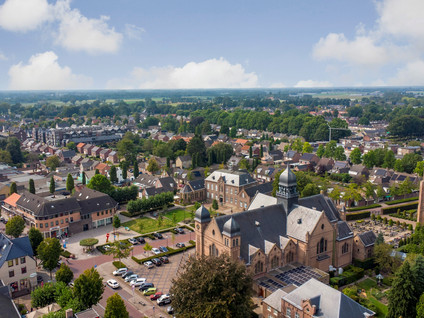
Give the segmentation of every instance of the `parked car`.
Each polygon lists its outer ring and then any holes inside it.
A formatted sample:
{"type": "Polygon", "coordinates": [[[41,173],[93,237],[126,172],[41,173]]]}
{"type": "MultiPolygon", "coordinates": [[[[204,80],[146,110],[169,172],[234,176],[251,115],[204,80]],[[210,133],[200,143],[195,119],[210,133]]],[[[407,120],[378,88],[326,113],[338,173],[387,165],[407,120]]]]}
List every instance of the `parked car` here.
{"type": "Polygon", "coordinates": [[[123,276],[121,275],[125,273],[129,270],[126,268],[120,268],[118,269],[114,271],[113,270],[113,275],[116,276],[120,275],[123,276]]]}
{"type": "Polygon", "coordinates": [[[133,274],[125,277],[125,282],[130,282],[137,279],[139,276],[137,274],[133,274]]]}
{"type": "Polygon", "coordinates": [[[162,246],[159,247],[159,248],[161,252],[165,253],[169,251],[168,250],[166,247],[162,246]]]}
{"type": "Polygon", "coordinates": [[[169,261],[169,260],[167,256],[163,256],[159,258],[161,262],[165,264],[170,262],[169,261]]]}
{"type": "Polygon", "coordinates": [[[110,248],[110,245],[105,245],[104,244],[103,249],[106,251],[110,250],[111,246],[110,248]]]}
{"type": "Polygon", "coordinates": [[[111,279],[107,281],[107,285],[114,289],[119,288],[120,285],[119,284],[116,280],[112,279],[111,279]]]}
{"type": "Polygon", "coordinates": [[[161,249],[156,248],[152,248],[152,252],[157,255],[158,254],[163,253],[159,250],[161,249]]]}
{"type": "Polygon", "coordinates": [[[154,265],[159,266],[162,264],[162,263],[159,258],[155,258],[150,261],[152,261],[154,265]]]}
{"type": "Polygon", "coordinates": [[[148,288],[148,289],[143,291],[143,295],[145,295],[146,296],[155,294],[157,291],[156,287],[150,287],[152,288],[148,288]]]}
{"type": "Polygon", "coordinates": [[[133,271],[128,271],[124,273],[120,276],[123,278],[125,278],[134,274],[133,271]]]}
{"type": "Polygon", "coordinates": [[[145,243],[145,239],[142,237],[137,237],[139,238],[135,238],[139,241],[140,244],[144,244],[145,243]]]}
{"type": "Polygon", "coordinates": [[[147,278],[136,278],[136,279],[131,281],[130,284],[131,288],[133,286],[137,287],[141,286],[141,284],[145,283],[146,279],[147,278]]]}
{"type": "Polygon", "coordinates": [[[184,229],[182,228],[176,228],[175,231],[180,234],[184,234],[184,229]]]}
{"type": "Polygon", "coordinates": [[[147,261],[143,263],[145,264],[144,265],[149,269],[154,267],[154,265],[151,261],[147,261]]]}
{"type": "Polygon", "coordinates": [[[173,314],[174,312],[174,310],[172,306],[168,306],[167,309],[167,313],[169,314],[173,314]]]}
{"type": "Polygon", "coordinates": [[[128,241],[133,245],[137,245],[139,243],[138,240],[137,240],[133,238],[129,238],[128,241]]]}
{"type": "Polygon", "coordinates": [[[180,248],[185,247],[185,244],[183,243],[178,243],[177,242],[176,247],[180,248]]]}
{"type": "Polygon", "coordinates": [[[170,299],[169,295],[163,295],[158,299],[157,300],[157,304],[160,306],[164,305],[172,303],[171,302],[171,297],[170,299]]]}
{"type": "Polygon", "coordinates": [[[153,236],[159,239],[162,239],[163,237],[161,233],[156,232],[152,234],[154,235],[153,236]]]}
{"type": "Polygon", "coordinates": [[[144,291],[155,286],[154,285],[153,283],[144,282],[146,283],[141,284],[139,288],[140,291],[144,291]]]}
{"type": "Polygon", "coordinates": [[[156,294],[150,296],[150,300],[156,300],[162,296],[163,294],[162,292],[159,292],[155,293],[156,294]]]}

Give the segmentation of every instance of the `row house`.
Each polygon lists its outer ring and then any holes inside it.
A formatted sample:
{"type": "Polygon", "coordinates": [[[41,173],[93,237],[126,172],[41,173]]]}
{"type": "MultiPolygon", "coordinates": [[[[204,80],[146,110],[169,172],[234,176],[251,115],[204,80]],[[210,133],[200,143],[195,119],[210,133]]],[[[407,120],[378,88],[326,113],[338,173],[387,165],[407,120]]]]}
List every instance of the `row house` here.
{"type": "Polygon", "coordinates": [[[274,178],[278,171],[276,168],[268,166],[260,165],[259,166],[258,165],[253,173],[253,178],[261,182],[271,182],[275,179],[274,178]]]}
{"type": "Polygon", "coordinates": [[[302,165],[309,165],[313,167],[315,167],[319,161],[320,159],[319,157],[314,154],[310,153],[303,153],[298,162],[302,165]]]}
{"type": "Polygon", "coordinates": [[[43,197],[24,191],[21,195],[15,194],[7,198],[2,208],[2,212],[6,213],[11,216],[16,215],[22,216],[28,225],[39,229],[45,238],[73,234],[99,227],[111,224],[118,205],[109,195],[84,187],[77,187],[75,193],[68,197],[57,196],[57,198],[43,197]]]}

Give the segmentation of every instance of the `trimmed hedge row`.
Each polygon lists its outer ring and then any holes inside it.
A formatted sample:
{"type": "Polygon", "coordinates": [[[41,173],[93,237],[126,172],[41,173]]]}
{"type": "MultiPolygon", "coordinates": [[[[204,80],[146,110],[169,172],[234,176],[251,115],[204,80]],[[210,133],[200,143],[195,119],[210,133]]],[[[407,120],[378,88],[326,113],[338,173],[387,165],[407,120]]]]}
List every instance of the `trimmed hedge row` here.
{"type": "Polygon", "coordinates": [[[384,208],[382,209],[382,213],[383,215],[395,213],[399,210],[402,212],[402,211],[407,210],[417,209],[418,207],[418,203],[411,203],[409,204],[405,204],[400,206],[384,208]]]}
{"type": "Polygon", "coordinates": [[[350,212],[365,210],[375,208],[381,207],[381,205],[379,204],[373,204],[365,206],[351,208],[347,210],[350,212]]]}
{"type": "Polygon", "coordinates": [[[370,211],[363,211],[365,212],[361,212],[347,213],[346,216],[346,221],[358,220],[363,219],[370,217],[371,213],[370,211]]]}
{"type": "Polygon", "coordinates": [[[139,259],[134,256],[132,256],[132,259],[139,264],[143,264],[144,262],[149,261],[155,258],[157,258],[163,256],[168,256],[176,254],[183,252],[187,250],[195,247],[195,243],[194,241],[190,241],[190,244],[192,245],[187,246],[177,249],[173,249],[168,247],[168,252],[162,253],[145,258],[141,259],[139,259]]]}
{"type": "Polygon", "coordinates": [[[410,198],[402,199],[398,200],[390,201],[385,202],[385,204],[390,205],[392,205],[400,203],[414,201],[418,200],[418,197],[414,197],[410,198]]]}
{"type": "Polygon", "coordinates": [[[364,260],[353,259],[353,263],[355,267],[363,268],[364,270],[376,268],[376,264],[374,258],[369,258],[364,260]]]}
{"type": "Polygon", "coordinates": [[[120,261],[113,261],[113,264],[117,269],[122,268],[126,268],[126,265],[120,261]]]}
{"type": "Polygon", "coordinates": [[[330,281],[331,285],[343,286],[355,282],[360,279],[364,276],[364,269],[359,267],[352,266],[348,266],[346,271],[343,272],[343,274],[336,277],[330,278],[330,281]]]}

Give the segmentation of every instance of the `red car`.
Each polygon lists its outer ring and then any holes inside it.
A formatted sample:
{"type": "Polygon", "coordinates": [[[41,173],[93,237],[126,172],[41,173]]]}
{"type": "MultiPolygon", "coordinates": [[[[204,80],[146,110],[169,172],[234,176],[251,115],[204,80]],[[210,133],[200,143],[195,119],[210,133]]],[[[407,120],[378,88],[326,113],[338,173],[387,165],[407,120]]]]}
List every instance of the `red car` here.
{"type": "Polygon", "coordinates": [[[160,298],[163,294],[162,292],[158,292],[150,296],[150,300],[156,300],[160,298]]]}

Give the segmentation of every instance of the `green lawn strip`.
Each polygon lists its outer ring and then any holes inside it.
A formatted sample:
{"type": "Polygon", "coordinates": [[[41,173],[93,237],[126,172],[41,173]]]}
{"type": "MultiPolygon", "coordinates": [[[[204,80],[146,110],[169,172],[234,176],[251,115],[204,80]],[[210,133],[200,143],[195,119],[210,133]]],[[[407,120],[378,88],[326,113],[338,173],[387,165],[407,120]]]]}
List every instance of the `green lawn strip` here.
{"type": "Polygon", "coordinates": [[[181,222],[185,220],[186,219],[190,219],[191,217],[191,216],[190,212],[184,209],[177,209],[169,211],[163,216],[165,217],[172,221],[174,213],[176,216],[176,222],[181,222]]]}
{"type": "Polygon", "coordinates": [[[370,295],[368,295],[368,301],[374,305],[378,310],[378,312],[377,317],[381,317],[382,318],[387,316],[388,310],[387,306],[382,303],[375,298],[374,296],[370,295]]]}
{"type": "Polygon", "coordinates": [[[360,288],[365,290],[367,291],[371,289],[372,288],[377,286],[377,282],[374,280],[370,278],[368,278],[364,280],[357,284],[360,288]]]}
{"type": "Polygon", "coordinates": [[[141,234],[153,232],[169,228],[174,227],[174,225],[171,220],[167,219],[168,218],[163,218],[161,226],[158,225],[158,221],[155,219],[148,218],[144,217],[126,222],[121,225],[124,227],[128,227],[132,230],[141,234]],[[142,225],[142,229],[140,232],[139,224],[141,223],[142,225]]]}

